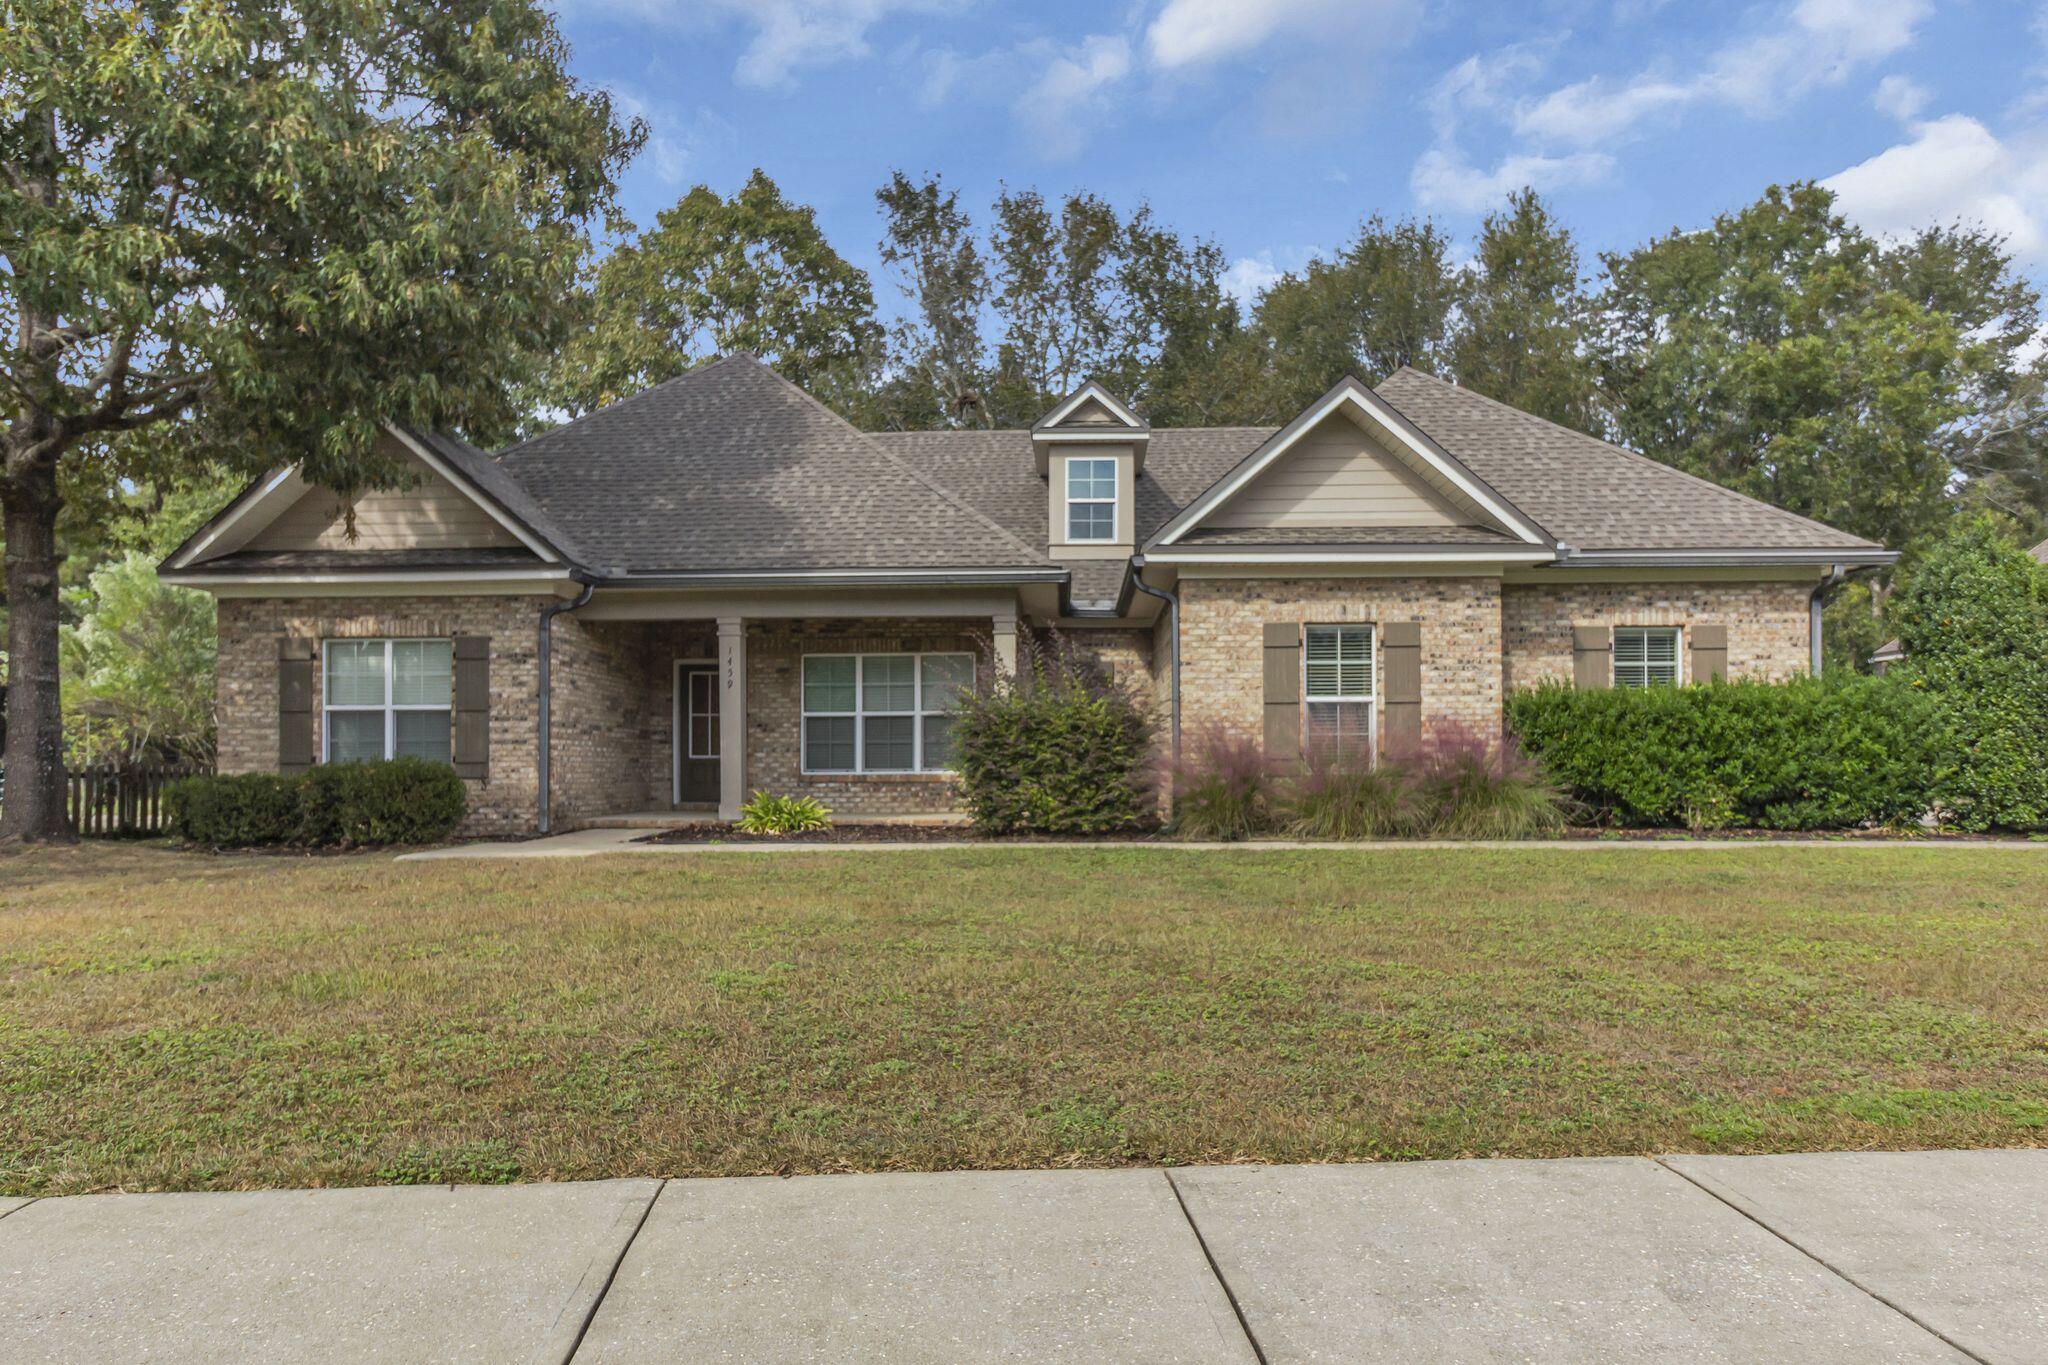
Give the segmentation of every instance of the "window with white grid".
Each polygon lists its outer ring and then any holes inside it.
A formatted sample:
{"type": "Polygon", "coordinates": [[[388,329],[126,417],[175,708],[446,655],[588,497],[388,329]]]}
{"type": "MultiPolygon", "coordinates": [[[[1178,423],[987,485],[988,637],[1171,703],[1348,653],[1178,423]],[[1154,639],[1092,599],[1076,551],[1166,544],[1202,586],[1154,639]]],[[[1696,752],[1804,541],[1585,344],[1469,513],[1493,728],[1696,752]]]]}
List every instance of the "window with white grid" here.
{"type": "Polygon", "coordinates": [[[802,662],[802,770],[811,774],[951,771],[953,714],[959,696],[974,686],[974,656],[963,653],[807,655],[802,662]]]}
{"type": "Polygon", "coordinates": [[[1304,690],[1307,723],[1305,737],[1310,748],[1349,754],[1370,754],[1373,745],[1376,684],[1374,661],[1374,628],[1369,625],[1309,625],[1304,632],[1304,690]]]}
{"type": "Polygon", "coordinates": [[[325,761],[332,763],[383,760],[406,755],[446,763],[452,758],[452,642],[446,639],[328,640],[324,647],[323,707],[325,761]]]}
{"type": "Polygon", "coordinates": [[[1641,688],[1657,685],[1676,685],[1680,682],[1679,627],[1616,627],[1612,639],[1614,680],[1616,687],[1641,688]]]}

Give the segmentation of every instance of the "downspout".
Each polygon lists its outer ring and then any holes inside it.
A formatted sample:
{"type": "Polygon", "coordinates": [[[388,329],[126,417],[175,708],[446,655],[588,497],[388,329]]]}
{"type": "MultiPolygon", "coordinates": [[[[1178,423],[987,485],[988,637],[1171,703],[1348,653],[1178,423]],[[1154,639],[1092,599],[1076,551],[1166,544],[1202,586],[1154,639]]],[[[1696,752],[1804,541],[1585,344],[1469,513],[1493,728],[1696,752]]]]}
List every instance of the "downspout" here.
{"type": "Polygon", "coordinates": [[[1829,572],[1809,597],[1810,672],[1813,676],[1820,677],[1823,666],[1823,613],[1827,600],[1846,578],[1846,572],[1842,564],[1831,565],[1829,572]]]}
{"type": "Polygon", "coordinates": [[[1173,756],[1177,764],[1181,755],[1181,691],[1180,602],[1177,594],[1147,585],[1141,576],[1145,563],[1142,555],[1133,556],[1132,583],[1137,591],[1166,602],[1170,623],[1170,669],[1172,686],[1171,735],[1173,756]]]}
{"type": "Polygon", "coordinates": [[[554,617],[562,612],[576,610],[591,601],[595,583],[584,581],[578,596],[572,600],[552,602],[540,611],[538,626],[538,701],[537,744],[538,832],[544,836],[551,831],[551,628],[554,617]]]}

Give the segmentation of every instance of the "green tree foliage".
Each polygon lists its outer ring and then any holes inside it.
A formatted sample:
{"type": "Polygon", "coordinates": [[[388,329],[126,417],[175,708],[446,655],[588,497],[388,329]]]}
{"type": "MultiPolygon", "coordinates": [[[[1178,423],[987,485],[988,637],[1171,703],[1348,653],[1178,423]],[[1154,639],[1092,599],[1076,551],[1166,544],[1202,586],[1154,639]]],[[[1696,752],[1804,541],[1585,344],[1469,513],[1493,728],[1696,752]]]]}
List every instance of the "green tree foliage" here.
{"type": "Polygon", "coordinates": [[[958,192],[945,189],[936,176],[915,183],[898,170],[876,195],[886,223],[879,250],[882,263],[896,271],[907,311],[890,332],[892,372],[880,397],[884,424],[901,429],[941,428],[956,421],[991,426],[993,417],[980,392],[988,377],[982,338],[982,313],[991,292],[987,261],[969,216],[960,206],[958,192]]]}
{"type": "Polygon", "coordinates": [[[1299,275],[1287,274],[1259,298],[1254,322],[1270,353],[1269,420],[1285,420],[1349,372],[1373,384],[1404,365],[1438,374],[1449,371],[1451,337],[1461,286],[1450,237],[1431,221],[1406,219],[1391,223],[1376,215],[1365,222],[1350,245],[1333,259],[1312,261],[1299,275]]]}
{"type": "Polygon", "coordinates": [[[1450,348],[1451,365],[1460,384],[1544,418],[1585,432],[1600,429],[1592,364],[1587,348],[1586,308],[1577,249],[1572,237],[1533,190],[1525,189],[1510,197],[1508,209],[1484,218],[1475,261],[1463,274],[1460,315],[1450,348]]]}
{"type": "Polygon", "coordinates": [[[688,371],[709,358],[738,351],[752,352],[787,378],[844,410],[858,407],[871,385],[882,339],[869,280],[830,246],[809,207],[791,203],[766,174],[757,169],[730,200],[701,184],[657,217],[655,228],[614,249],[596,269],[594,285],[583,302],[590,324],[562,349],[548,392],[554,404],[574,414],[589,411],[688,371]]]}
{"type": "Polygon", "coordinates": [[[1894,546],[1904,546],[1940,523],[1953,466],[1948,442],[1999,372],[2011,369],[2013,331],[1983,325],[2016,309],[2032,310],[2032,292],[2012,286],[2008,262],[1987,238],[1937,233],[1888,251],[1836,214],[1831,193],[1815,185],[1768,191],[1758,202],[1699,231],[1673,233],[1634,251],[1606,256],[1598,344],[1605,394],[1616,436],[1647,454],[1798,512],[1894,546]],[[1966,260],[1970,269],[1944,277],[1946,259],[1966,260]]]}
{"type": "Polygon", "coordinates": [[[166,586],[158,580],[152,555],[131,551],[96,568],[85,585],[79,623],[62,627],[61,652],[66,746],[74,762],[131,764],[148,761],[211,762],[214,750],[213,694],[216,650],[215,603],[206,593],[166,586]]]}
{"type": "Polygon", "coordinates": [[[395,477],[371,444],[380,417],[456,427],[490,440],[516,415],[505,381],[559,337],[586,222],[610,208],[614,175],[642,134],[619,126],[606,96],[578,87],[551,15],[530,0],[298,0],[0,0],[0,423],[0,498],[5,514],[10,679],[3,834],[63,839],[57,531],[63,492],[92,461],[103,484],[175,482],[179,470],[123,464],[192,451],[248,472],[290,455],[311,480],[348,492],[395,477]],[[124,434],[175,423],[189,431],[184,441],[123,441],[124,434]]]}
{"type": "Polygon", "coordinates": [[[1913,686],[1936,696],[1949,719],[1954,751],[1942,794],[1947,817],[1966,830],[2048,828],[2048,575],[1987,516],[1962,517],[1928,552],[1896,595],[1892,615],[1908,656],[1894,671],[1913,686]]]}

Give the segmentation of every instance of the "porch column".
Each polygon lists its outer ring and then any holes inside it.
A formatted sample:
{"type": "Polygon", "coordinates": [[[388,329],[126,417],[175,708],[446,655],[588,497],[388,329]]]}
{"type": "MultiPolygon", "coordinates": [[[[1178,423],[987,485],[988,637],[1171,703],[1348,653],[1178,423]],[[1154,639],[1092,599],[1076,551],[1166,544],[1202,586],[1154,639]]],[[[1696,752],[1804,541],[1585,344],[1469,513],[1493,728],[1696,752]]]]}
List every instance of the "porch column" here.
{"type": "Polygon", "coordinates": [[[743,618],[721,616],[717,621],[720,698],[719,718],[720,786],[719,818],[724,821],[737,821],[746,798],[745,647],[743,618]]]}
{"type": "Polygon", "coordinates": [[[999,677],[1006,681],[1014,681],[1017,667],[1017,616],[1013,613],[992,615],[992,635],[996,667],[999,677]]]}

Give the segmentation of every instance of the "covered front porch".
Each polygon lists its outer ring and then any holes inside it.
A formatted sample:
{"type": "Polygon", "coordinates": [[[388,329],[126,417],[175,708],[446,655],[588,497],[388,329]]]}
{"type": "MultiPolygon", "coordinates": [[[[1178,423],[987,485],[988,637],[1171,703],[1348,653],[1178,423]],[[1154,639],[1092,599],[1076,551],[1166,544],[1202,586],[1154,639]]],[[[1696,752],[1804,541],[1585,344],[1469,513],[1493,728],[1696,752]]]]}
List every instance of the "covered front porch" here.
{"type": "Polygon", "coordinates": [[[753,791],[818,798],[840,819],[921,821],[954,819],[960,806],[948,763],[946,712],[955,688],[989,685],[998,672],[1015,669],[1021,603],[1014,587],[1001,591],[783,591],[725,592],[600,588],[587,604],[556,617],[552,645],[549,801],[551,829],[734,820],[753,791]]]}

